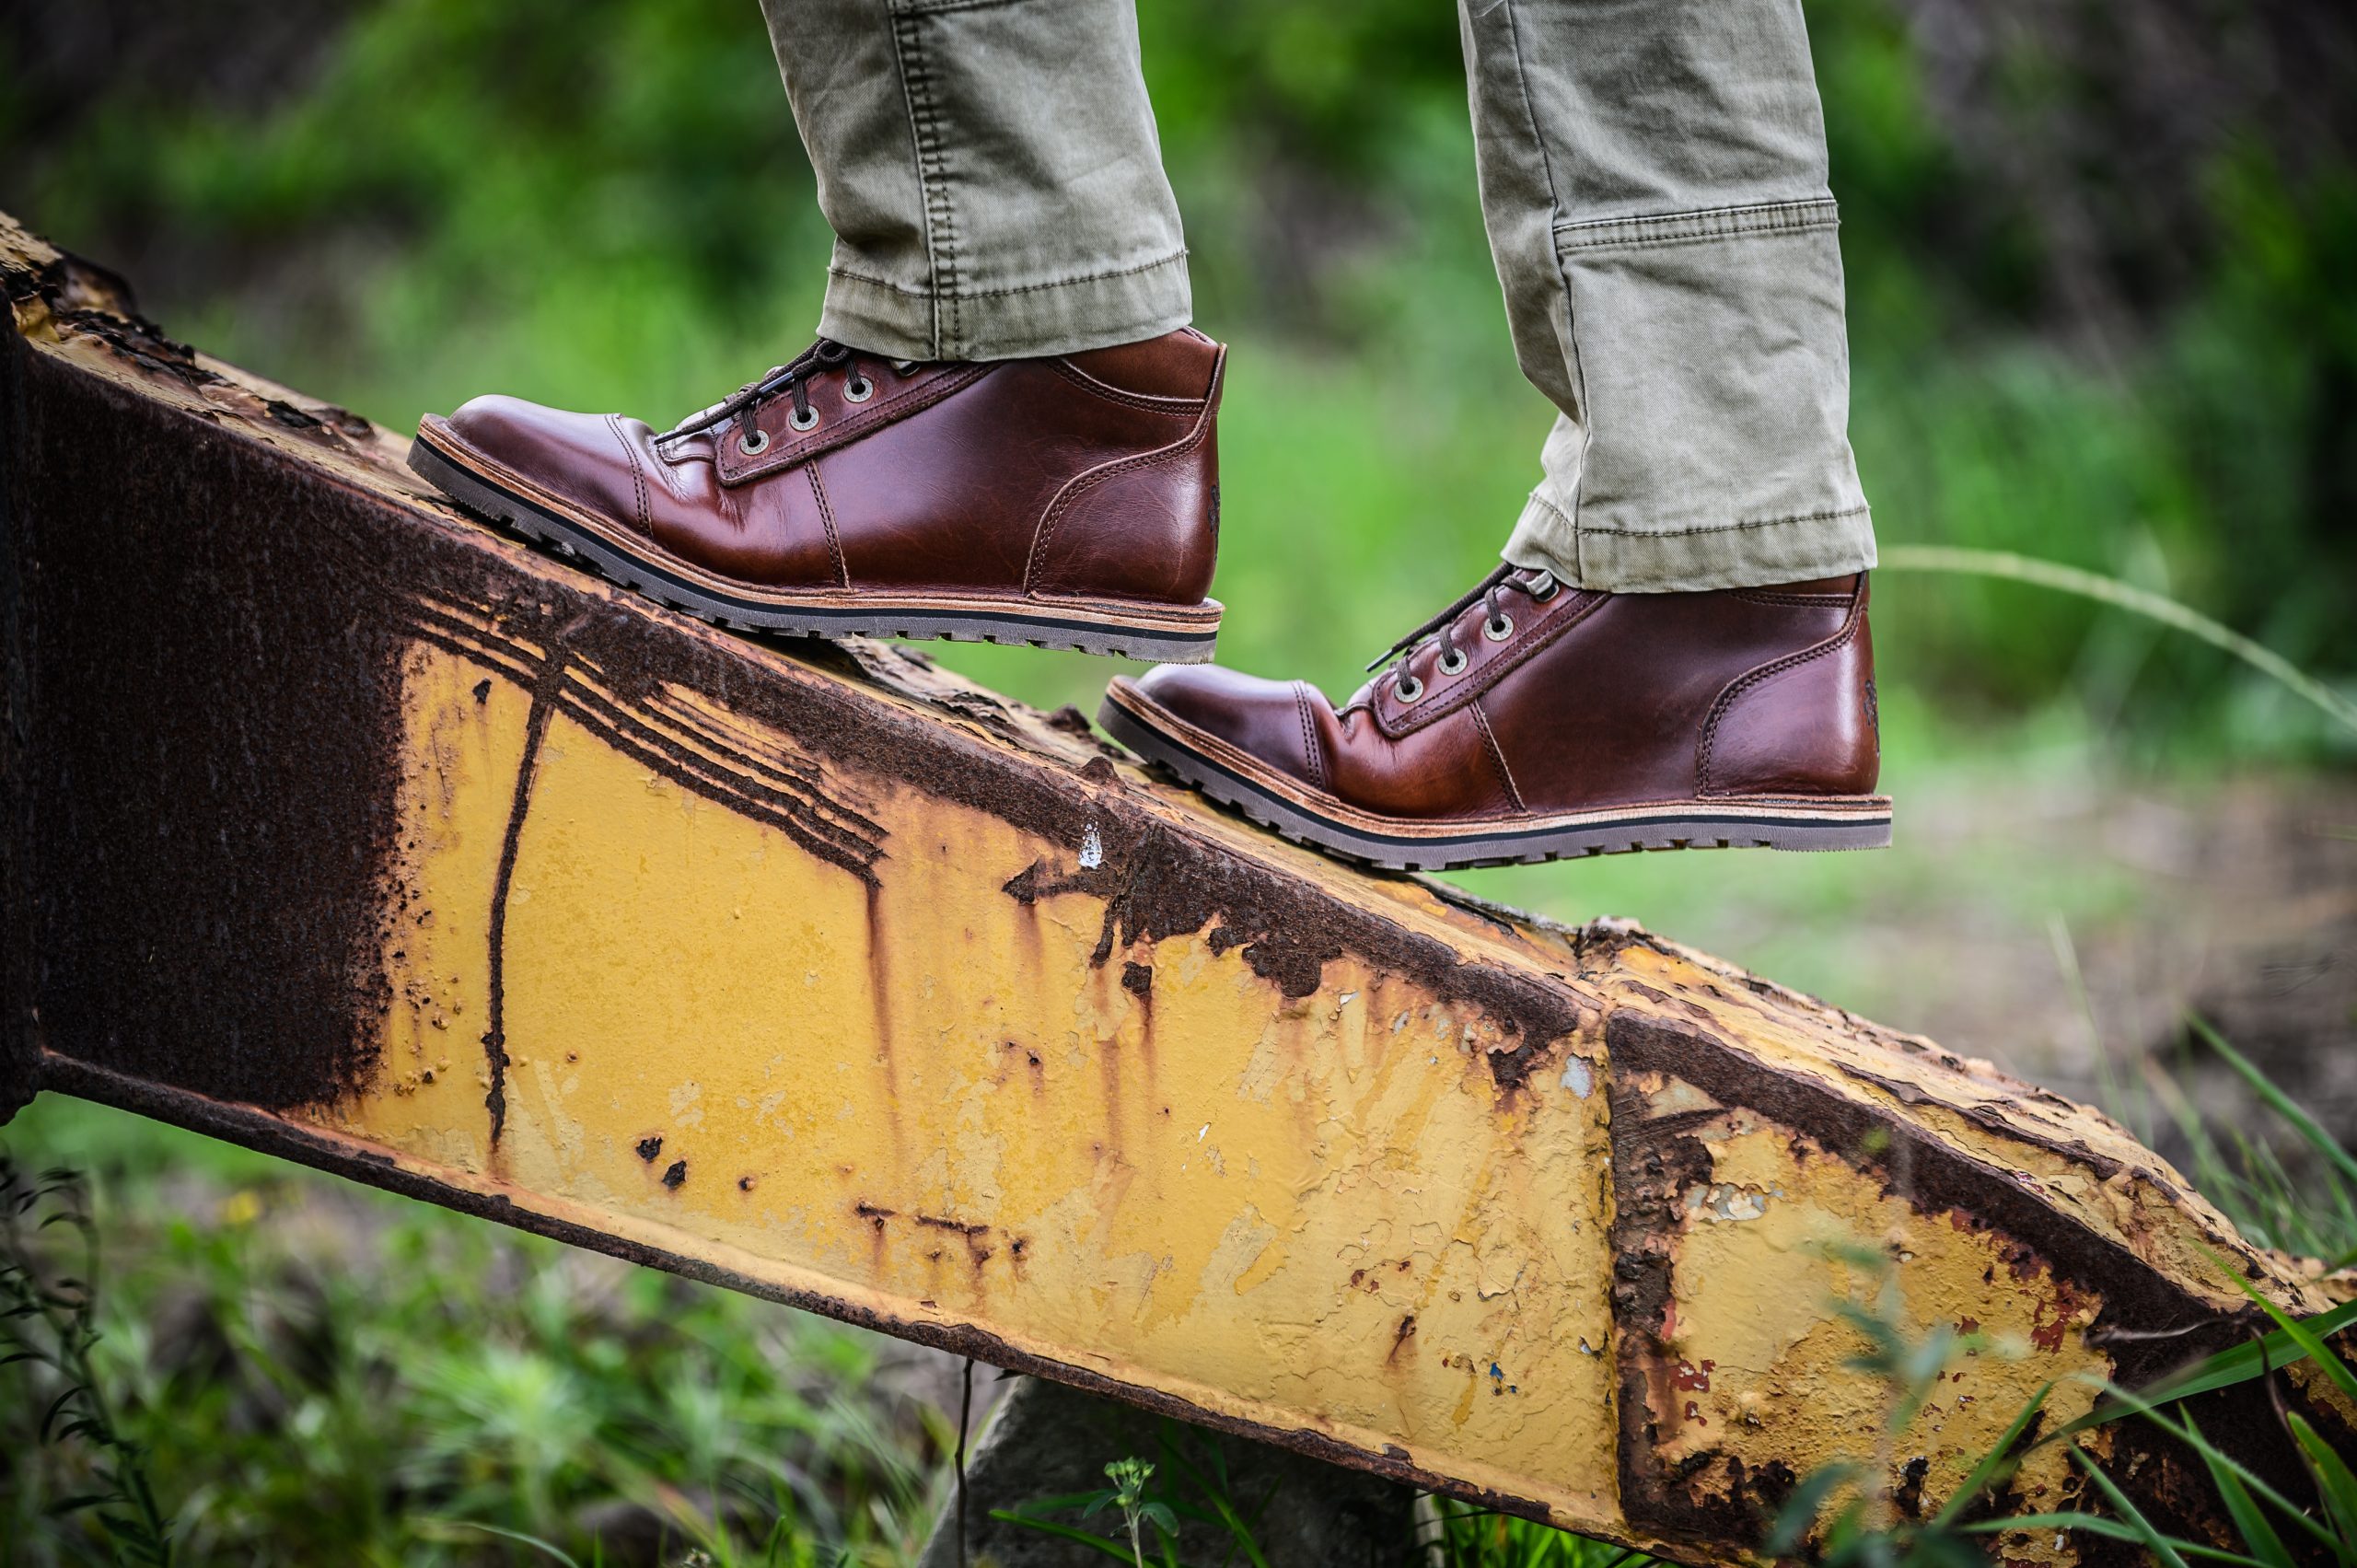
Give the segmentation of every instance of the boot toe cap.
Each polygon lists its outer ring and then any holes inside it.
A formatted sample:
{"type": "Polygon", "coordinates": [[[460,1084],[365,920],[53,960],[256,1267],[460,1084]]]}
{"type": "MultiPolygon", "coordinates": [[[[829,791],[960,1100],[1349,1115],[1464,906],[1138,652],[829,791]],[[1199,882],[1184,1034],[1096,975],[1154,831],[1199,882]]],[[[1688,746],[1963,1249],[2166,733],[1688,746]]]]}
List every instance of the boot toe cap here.
{"type": "Polygon", "coordinates": [[[1162,665],[1137,680],[1136,689],[1159,708],[1195,729],[1208,734],[1299,781],[1317,784],[1323,776],[1313,751],[1317,745],[1315,710],[1325,705],[1324,699],[1302,682],[1271,680],[1209,665],[1162,665]]]}
{"type": "Polygon", "coordinates": [[[489,395],[470,400],[445,421],[449,431],[473,451],[562,499],[644,531],[638,497],[645,492],[642,468],[626,435],[638,422],[552,409],[514,397],[489,395]]]}

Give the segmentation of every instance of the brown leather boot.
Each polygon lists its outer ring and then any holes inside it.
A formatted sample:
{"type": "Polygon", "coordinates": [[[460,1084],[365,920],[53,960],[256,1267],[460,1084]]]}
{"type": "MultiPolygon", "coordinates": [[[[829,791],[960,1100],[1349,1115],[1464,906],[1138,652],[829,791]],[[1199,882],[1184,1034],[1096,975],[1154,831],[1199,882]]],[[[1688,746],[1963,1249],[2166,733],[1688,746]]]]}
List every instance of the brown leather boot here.
{"type": "Polygon", "coordinates": [[[586,558],[610,577],[691,613],[748,629],[1021,643],[1158,660],[1200,661],[1212,654],[1221,607],[1205,597],[1214,564],[1218,495],[1214,427],[1225,349],[1200,332],[1187,328],[1147,342],[1054,357],[976,364],[891,362],[827,341],[662,435],[634,418],[563,412],[507,397],[475,398],[448,418],[424,419],[410,466],[470,510],[586,558]]]}
{"type": "Polygon", "coordinates": [[[1564,587],[1545,573],[1504,568],[1390,652],[1399,661],[1337,710],[1307,683],[1265,680],[1220,668],[1161,669],[1112,681],[1099,721],[1125,745],[1282,835],[1387,868],[1436,870],[1643,849],[1747,845],[1808,850],[1880,847],[1889,843],[1891,802],[1876,794],[1878,740],[1864,576],[1701,594],[1611,594],[1564,587]]]}

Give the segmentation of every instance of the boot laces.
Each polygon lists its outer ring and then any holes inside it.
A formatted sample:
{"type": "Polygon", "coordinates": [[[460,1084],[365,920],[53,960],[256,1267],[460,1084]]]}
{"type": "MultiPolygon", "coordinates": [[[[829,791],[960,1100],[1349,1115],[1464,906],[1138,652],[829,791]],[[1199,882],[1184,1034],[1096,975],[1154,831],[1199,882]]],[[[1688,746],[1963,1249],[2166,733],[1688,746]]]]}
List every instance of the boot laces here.
{"type": "Polygon", "coordinates": [[[1501,642],[1513,635],[1515,622],[1504,605],[1504,595],[1519,592],[1535,603],[1544,603],[1554,597],[1562,586],[1550,571],[1517,568],[1503,563],[1478,586],[1390,646],[1365,667],[1370,673],[1381,668],[1393,679],[1396,691],[1402,701],[1412,702],[1423,695],[1424,686],[1406,666],[1428,641],[1438,650],[1435,667],[1443,675],[1454,675],[1465,668],[1469,659],[1457,641],[1457,624],[1465,610],[1479,603],[1484,610],[1480,624],[1487,639],[1501,642]]]}
{"type": "MultiPolygon", "coordinates": [[[[749,454],[761,452],[769,441],[757,424],[761,409],[782,394],[790,398],[793,405],[792,424],[796,430],[807,430],[818,422],[808,393],[813,380],[819,373],[846,370],[845,393],[850,401],[861,402],[873,393],[874,381],[862,365],[862,354],[841,343],[822,338],[785,365],[773,366],[761,377],[739,388],[735,393],[690,415],[655,439],[668,442],[733,423],[737,426],[739,445],[749,454]]],[[[894,370],[904,376],[917,368],[917,361],[892,361],[894,370]]]]}

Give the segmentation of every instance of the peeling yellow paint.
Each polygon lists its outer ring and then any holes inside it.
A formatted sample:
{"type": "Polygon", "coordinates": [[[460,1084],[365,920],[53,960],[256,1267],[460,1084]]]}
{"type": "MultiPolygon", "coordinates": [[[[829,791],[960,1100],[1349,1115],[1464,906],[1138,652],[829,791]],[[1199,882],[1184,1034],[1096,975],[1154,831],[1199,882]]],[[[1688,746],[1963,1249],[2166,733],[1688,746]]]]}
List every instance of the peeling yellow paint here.
{"type": "MultiPolygon", "coordinates": [[[[1545,1502],[1567,1523],[1614,1520],[1609,1367],[1576,1347],[1608,1339],[1606,1103],[1546,1075],[1508,1101],[1486,1065],[1502,1024],[1346,958],[1328,963],[1319,993],[1291,1001],[1202,933],[1137,945],[1093,965],[1102,902],[1074,893],[1023,905],[1001,889],[1026,867],[1063,854],[991,817],[877,781],[844,778],[776,737],[705,712],[705,723],[784,764],[819,772],[853,808],[892,828],[876,885],[797,852],[774,830],[671,784],[560,714],[540,745],[507,895],[501,1018],[510,1064],[497,1145],[483,1106],[482,1028],[441,1046],[468,1068],[428,1097],[373,1090],[336,1113],[343,1132],[661,1229],[671,1246],[758,1258],[757,1278],[808,1277],[898,1318],[977,1320],[1016,1345],[1134,1380],[1217,1388],[1213,1406],[1283,1427],[1306,1426],[1545,1502]],[[1147,995],[1123,988],[1124,962],[1151,966],[1147,995]],[[1420,1047],[1401,1051],[1376,1018],[1399,1018],[1420,1047]]],[[[492,1016],[486,915],[514,794],[529,694],[453,656],[421,650],[409,670],[415,770],[403,800],[410,913],[386,938],[399,996],[386,1036],[397,1061],[432,1006],[492,1016]]]]}

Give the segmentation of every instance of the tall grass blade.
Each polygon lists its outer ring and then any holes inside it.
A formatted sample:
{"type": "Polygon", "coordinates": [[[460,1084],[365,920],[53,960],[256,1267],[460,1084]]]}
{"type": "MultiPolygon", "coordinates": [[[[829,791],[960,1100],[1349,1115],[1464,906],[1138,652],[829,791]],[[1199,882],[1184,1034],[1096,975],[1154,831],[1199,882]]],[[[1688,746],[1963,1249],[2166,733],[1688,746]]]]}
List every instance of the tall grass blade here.
{"type": "Polygon", "coordinates": [[[2113,1481],[2084,1453],[2075,1448],[2070,1451],[2072,1458],[2091,1479],[2120,1517],[2136,1534],[2149,1551],[2168,1568],[2189,1568],[2176,1542],[2154,1527],[2113,1481]]]}
{"type": "Polygon", "coordinates": [[[1108,1539],[1061,1523],[1031,1517],[1008,1509],[993,1509],[988,1516],[995,1521],[1016,1524],[1038,1532],[1086,1546],[1123,1564],[1134,1564],[1133,1555],[1127,1549],[1108,1539]]]}
{"type": "Polygon", "coordinates": [[[2138,614],[2208,643],[2259,670],[2351,730],[2357,733],[2357,705],[2270,649],[2172,598],[2106,575],[2010,552],[1966,547],[1903,544],[1883,547],[1878,563],[1885,570],[1942,572],[2012,580],[2072,594],[2138,614]]]}
{"type": "Polygon", "coordinates": [[[558,1546],[525,1532],[478,1521],[453,1519],[441,1522],[451,1527],[480,1532],[530,1547],[568,1568],[580,1568],[578,1562],[558,1546]]]}
{"type": "Polygon", "coordinates": [[[2003,1473],[2008,1475],[2017,1461],[2012,1450],[2042,1410],[2055,1385],[2050,1381],[2042,1386],[2024,1406],[1997,1442],[1981,1458],[1932,1522],[1933,1530],[1946,1527],[2003,1473]]]}
{"type": "Polygon", "coordinates": [[[2280,1325],[2260,1341],[2240,1344],[2206,1358],[2131,1395],[2117,1393],[2084,1416],[2041,1439],[2041,1445],[2117,1420],[2138,1410],[2170,1403],[2252,1380],[2270,1367],[2279,1369],[2326,1348],[2321,1342],[2357,1322],[2357,1302],[2347,1303],[2297,1324],[2234,1276],[2280,1325]]]}
{"type": "MultiPolygon", "coordinates": [[[[2302,1505],[2294,1503],[2239,1459],[2212,1448],[2207,1452],[2259,1500],[2275,1507],[2282,1516],[2327,1547],[2337,1551],[2342,1544],[2302,1505]]],[[[2180,1423],[2131,1392],[2114,1388],[2109,1390],[2116,1400],[2189,1447],[2201,1450],[2206,1441],[2193,1428],[2189,1420],[2180,1423]]]]}
{"type": "Polygon", "coordinates": [[[2284,1418],[2310,1464],[2342,1540],[2344,1561],[2357,1550],[2357,1479],[2346,1460],[2328,1445],[2302,1414],[2291,1411],[2284,1418]]]}
{"type": "Polygon", "coordinates": [[[2328,1378],[2350,1399],[2357,1401],[2357,1373],[2326,1343],[2316,1330],[2316,1326],[2330,1318],[2340,1318],[2357,1306],[2354,1302],[2305,1323],[2292,1318],[2213,1252],[2211,1256],[2236,1287],[2260,1307],[2305,1356],[2315,1359],[2328,1378]]]}
{"type": "Polygon", "coordinates": [[[2294,1568],[2294,1560],[2281,1537],[2235,1470],[2196,1428],[2189,1416],[2186,1423],[2193,1448],[2202,1458],[2215,1486],[2234,1519],[2237,1532],[2244,1543],[2271,1568],[2294,1568]]]}
{"type": "Polygon", "coordinates": [[[2339,1168],[2343,1177],[2357,1183],[2357,1156],[2352,1156],[2302,1107],[2295,1102],[2225,1040],[2212,1026],[2197,1015],[2187,1014],[2187,1022],[2251,1087],[2268,1106],[2299,1132],[2304,1141],[2339,1168]]]}

